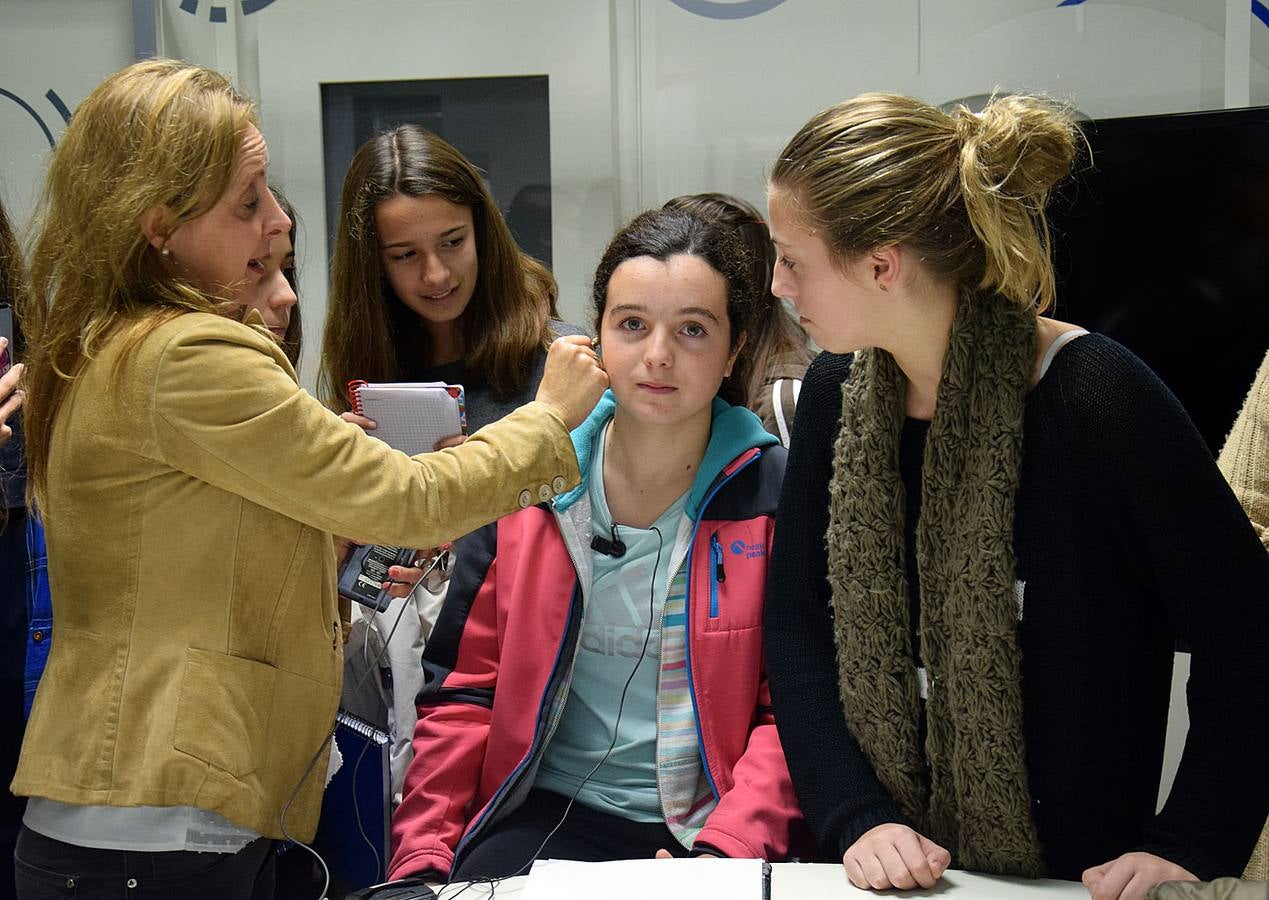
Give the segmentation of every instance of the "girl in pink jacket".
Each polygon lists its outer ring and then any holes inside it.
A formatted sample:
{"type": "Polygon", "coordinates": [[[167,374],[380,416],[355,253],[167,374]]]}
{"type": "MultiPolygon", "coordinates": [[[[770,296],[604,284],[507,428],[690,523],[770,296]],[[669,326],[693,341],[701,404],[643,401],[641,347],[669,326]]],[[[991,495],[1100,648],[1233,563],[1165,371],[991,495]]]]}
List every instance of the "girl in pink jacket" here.
{"type": "Polygon", "coordinates": [[[426,648],[413,760],[393,826],[393,878],[423,872],[464,879],[521,874],[535,858],[606,859],[697,854],[784,859],[805,833],[772,717],[761,644],[764,584],[785,453],[752,412],[729,404],[730,381],[757,299],[747,278],[743,251],[733,236],[687,212],[658,210],[636,217],[610,243],[595,276],[596,324],[612,388],[573,437],[584,483],[567,495],[522,498],[525,509],[463,539],[446,603],[426,648]]]}

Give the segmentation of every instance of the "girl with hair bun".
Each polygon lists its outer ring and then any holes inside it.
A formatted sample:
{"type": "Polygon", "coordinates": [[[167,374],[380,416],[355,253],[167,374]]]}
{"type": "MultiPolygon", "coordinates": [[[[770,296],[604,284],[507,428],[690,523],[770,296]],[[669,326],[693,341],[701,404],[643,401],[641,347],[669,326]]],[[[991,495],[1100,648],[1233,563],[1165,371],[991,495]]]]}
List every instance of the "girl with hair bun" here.
{"type": "Polygon", "coordinates": [[[791,140],[773,167],[768,188],[771,230],[779,255],[772,291],[792,300],[812,339],[826,350],[810,367],[800,399],[779,513],[765,619],[766,650],[778,725],[799,800],[822,849],[841,861],[858,888],[930,888],[949,866],[1005,874],[1082,880],[1096,898],[1140,898],[1157,882],[1238,874],[1246,862],[1269,804],[1269,721],[1263,684],[1269,649],[1269,559],[1181,406],[1132,353],[1105,337],[1041,315],[1056,299],[1044,204],[1077,155],[1081,135],[1063,111],[1031,96],[996,97],[980,115],[961,108],[949,114],[910,97],[868,93],[816,114],[791,140]],[[1178,636],[1192,648],[1189,734],[1171,795],[1156,815],[1174,645],[1178,636]]]}

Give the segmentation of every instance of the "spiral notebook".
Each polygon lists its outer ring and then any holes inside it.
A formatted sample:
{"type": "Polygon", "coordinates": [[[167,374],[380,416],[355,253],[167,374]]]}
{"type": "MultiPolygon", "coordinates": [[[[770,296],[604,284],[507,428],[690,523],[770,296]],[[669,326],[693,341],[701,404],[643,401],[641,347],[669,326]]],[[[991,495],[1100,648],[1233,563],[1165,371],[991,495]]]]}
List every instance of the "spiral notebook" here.
{"type": "Polygon", "coordinates": [[[351,888],[362,887],[384,880],[390,847],[390,737],[387,732],[341,709],[336,716],[335,738],[344,761],[325,790],[319,827],[312,845],[328,863],[332,877],[351,888]]]}
{"type": "MultiPolygon", "coordinates": [[[[348,383],[348,395],[353,411],[374,421],[377,427],[368,434],[410,455],[432,452],[438,440],[466,433],[464,387],[440,382],[418,383],[369,383],[358,380],[348,383]]],[[[410,566],[415,556],[414,549],[383,546],[359,546],[352,549],[340,569],[337,589],[341,596],[380,612],[388,608],[392,598],[383,587],[390,566],[410,566]]]]}
{"type": "Polygon", "coordinates": [[[467,433],[464,388],[460,385],[451,385],[440,382],[418,383],[402,382],[377,384],[354,380],[348,384],[348,395],[353,411],[374,421],[378,427],[368,434],[412,456],[434,450],[436,443],[442,439],[467,433]]]}

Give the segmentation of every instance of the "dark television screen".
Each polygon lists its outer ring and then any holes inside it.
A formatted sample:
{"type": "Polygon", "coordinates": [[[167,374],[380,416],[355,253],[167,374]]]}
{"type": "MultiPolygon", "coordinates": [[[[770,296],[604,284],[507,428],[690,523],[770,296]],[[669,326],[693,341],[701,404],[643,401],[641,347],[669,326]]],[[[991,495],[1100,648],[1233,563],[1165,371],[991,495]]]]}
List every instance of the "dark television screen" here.
{"type": "Polygon", "coordinates": [[[1058,301],[1052,315],[1114,338],[1143,359],[1180,399],[1214,454],[1220,449],[1269,344],[1269,107],[1204,113],[1097,120],[1084,125],[1092,154],[1056,192],[1050,205],[1058,283],[1058,301]]]}

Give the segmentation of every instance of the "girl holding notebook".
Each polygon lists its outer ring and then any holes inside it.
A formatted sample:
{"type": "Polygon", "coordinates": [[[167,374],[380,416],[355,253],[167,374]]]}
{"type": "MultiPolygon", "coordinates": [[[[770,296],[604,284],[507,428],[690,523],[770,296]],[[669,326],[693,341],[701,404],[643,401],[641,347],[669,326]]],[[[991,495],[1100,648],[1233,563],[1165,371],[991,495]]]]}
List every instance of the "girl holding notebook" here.
{"type": "Polygon", "coordinates": [[[636,217],[610,243],[593,281],[596,324],[612,389],[573,436],[584,475],[581,487],[460,539],[451,590],[423,657],[426,676],[403,801],[393,820],[393,877],[429,870],[438,877],[508,876],[525,870],[536,856],[590,860],[689,854],[784,858],[798,837],[801,822],[769,707],[760,631],[774,505],[783,470],[784,451],[752,412],[728,402],[742,395],[733,378],[758,301],[741,244],[729,229],[684,211],[658,210],[636,217]]]}
{"type": "Polygon", "coordinates": [[[469,431],[475,431],[529,401],[542,374],[546,348],[556,336],[581,333],[581,329],[555,320],[556,284],[549,271],[519,248],[478,170],[450,144],[418,125],[403,125],[366,142],[354,157],[344,181],[333,261],[329,311],[323,341],[320,390],[326,403],[341,414],[352,410],[346,391],[349,382],[446,382],[465,386],[469,431]]]}
{"type": "MultiPolygon", "coordinates": [[[[351,410],[348,382],[440,382],[463,385],[468,433],[473,433],[530,401],[541,380],[548,346],[557,336],[579,334],[583,330],[555,319],[556,284],[550,273],[518,247],[480,172],[453,146],[418,125],[403,125],[368,140],[356,153],[345,177],[333,261],[329,308],[318,387],[327,405],[372,433],[376,422],[351,410]]],[[[423,575],[422,567],[392,566],[386,590],[397,599],[409,596],[413,609],[403,616],[398,605],[365,621],[394,638],[383,654],[391,669],[390,724],[394,733],[393,764],[395,797],[409,761],[414,721],[414,696],[423,684],[418,661],[444,597],[448,567],[435,567],[426,584],[413,588],[423,575]]],[[[458,436],[437,446],[453,446],[466,438],[458,436]]],[[[433,550],[421,548],[420,558],[431,557],[433,550]]],[[[377,692],[365,702],[383,703],[377,692]]]]}

